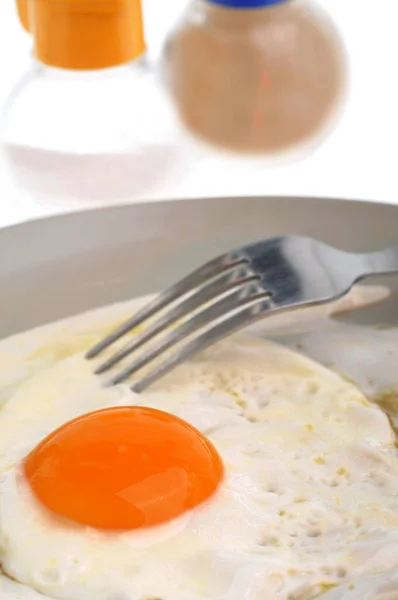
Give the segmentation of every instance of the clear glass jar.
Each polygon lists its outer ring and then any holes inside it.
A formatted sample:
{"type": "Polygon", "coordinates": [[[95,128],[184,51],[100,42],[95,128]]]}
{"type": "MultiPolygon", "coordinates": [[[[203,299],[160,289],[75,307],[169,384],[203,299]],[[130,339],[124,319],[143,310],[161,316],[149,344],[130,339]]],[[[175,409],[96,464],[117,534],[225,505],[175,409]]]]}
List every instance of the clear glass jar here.
{"type": "Polygon", "coordinates": [[[190,131],[203,140],[226,150],[246,154],[278,154],[316,145],[336,122],[346,91],[346,66],[345,53],[336,30],[329,19],[319,7],[305,0],[197,0],[192,3],[180,25],[169,39],[164,56],[168,85],[182,120],[190,131]]]}
{"type": "MultiPolygon", "coordinates": [[[[37,17],[33,34],[35,45],[31,67],[11,94],[4,108],[0,122],[0,136],[4,158],[17,184],[33,195],[50,202],[73,199],[92,201],[120,200],[141,197],[172,186],[186,169],[187,152],[184,146],[184,135],[172,104],[156,72],[146,61],[141,20],[141,7],[137,0],[110,0],[85,4],[76,0],[20,0],[20,8],[26,9],[26,3],[34,2],[29,11],[41,8],[46,17],[40,25],[41,12],[37,17]],[[114,25],[133,20],[136,31],[129,27],[113,31],[114,25]],[[86,46],[93,36],[97,41],[98,49],[86,46]],[[81,34],[83,21],[89,24],[92,16],[92,25],[81,34]],[[109,48],[104,48],[103,37],[109,33],[109,48]],[[64,38],[59,34],[54,38],[58,28],[66,32],[64,38]],[[101,19],[96,18],[101,10],[101,19]],[[114,37],[115,46],[110,45],[114,37]]],[[[21,18],[26,27],[26,10],[21,11],[21,18]]]]}

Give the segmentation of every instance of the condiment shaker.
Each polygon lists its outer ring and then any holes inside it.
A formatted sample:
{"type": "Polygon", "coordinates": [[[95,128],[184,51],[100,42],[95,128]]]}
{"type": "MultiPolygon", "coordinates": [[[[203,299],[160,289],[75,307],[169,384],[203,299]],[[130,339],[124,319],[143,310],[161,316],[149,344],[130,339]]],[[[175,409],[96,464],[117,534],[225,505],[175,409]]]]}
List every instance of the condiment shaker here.
{"type": "Polygon", "coordinates": [[[182,150],[178,140],[180,131],[173,107],[155,71],[146,59],[141,0],[18,0],[20,20],[33,39],[33,54],[30,68],[10,95],[1,116],[0,131],[3,154],[18,184],[31,194],[47,201],[71,199],[104,201],[140,197],[169,185],[173,178],[179,179],[180,162],[182,150]]]}
{"type": "Polygon", "coordinates": [[[323,10],[306,0],[196,0],[191,5],[181,23],[170,37],[165,48],[164,59],[167,83],[182,120],[187,128],[199,138],[221,148],[241,153],[276,154],[312,144],[334,124],[342,106],[346,88],[346,64],[343,46],[335,28],[323,10]]]}

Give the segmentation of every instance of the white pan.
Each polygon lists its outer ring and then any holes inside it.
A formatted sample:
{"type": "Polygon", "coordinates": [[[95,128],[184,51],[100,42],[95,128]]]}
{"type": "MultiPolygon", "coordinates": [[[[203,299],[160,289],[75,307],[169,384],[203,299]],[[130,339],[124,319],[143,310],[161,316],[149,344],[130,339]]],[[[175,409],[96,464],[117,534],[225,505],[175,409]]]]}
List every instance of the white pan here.
{"type": "MultiPolygon", "coordinates": [[[[264,237],[285,234],[298,234],[311,236],[346,250],[367,251],[379,249],[398,242],[398,206],[337,200],[298,198],[226,198],[221,199],[192,200],[134,205],[86,211],[34,221],[0,230],[0,338],[48,322],[96,307],[161,290],[213,256],[235,247],[264,237]]],[[[300,340],[300,349],[326,364],[338,367],[343,347],[345,360],[342,370],[349,365],[350,356],[358,351],[362,362],[354,359],[351,370],[344,371],[370,394],[383,391],[383,386],[396,387],[398,398],[398,328],[395,334],[393,352],[388,330],[380,335],[376,347],[371,325],[398,326],[398,277],[377,278],[377,284],[387,284],[391,291],[390,298],[357,311],[346,313],[343,318],[352,322],[341,334],[334,320],[330,329],[309,331],[300,340]],[[357,330],[364,332],[363,345],[355,341],[350,345],[357,330]],[[379,375],[378,364],[385,367],[379,371],[387,377],[383,383],[379,375]],[[321,343],[325,335],[329,336],[326,344],[321,343]]],[[[322,597],[326,600],[356,600],[360,597],[376,600],[395,598],[398,581],[395,571],[384,575],[366,578],[355,593],[347,586],[329,591],[322,597]]],[[[297,344],[294,332],[289,331],[284,343],[297,344]]]]}
{"type": "MultiPolygon", "coordinates": [[[[398,206],[382,204],[311,198],[219,198],[143,204],[92,210],[38,220],[0,230],[0,338],[31,327],[95,307],[163,289],[204,261],[226,250],[263,237],[290,233],[308,235],[347,250],[368,251],[381,248],[398,242],[398,206]]],[[[369,322],[398,324],[398,278],[391,277],[387,280],[392,292],[390,300],[354,314],[350,318],[369,322]]]]}

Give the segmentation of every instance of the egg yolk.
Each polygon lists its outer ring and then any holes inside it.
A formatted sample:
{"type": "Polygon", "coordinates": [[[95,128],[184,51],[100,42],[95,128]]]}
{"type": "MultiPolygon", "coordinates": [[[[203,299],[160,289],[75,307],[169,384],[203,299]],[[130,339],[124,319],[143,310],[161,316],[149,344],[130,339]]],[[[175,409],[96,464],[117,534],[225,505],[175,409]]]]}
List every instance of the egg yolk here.
{"type": "Polygon", "coordinates": [[[155,409],[132,406],[106,409],[84,415],[66,424],[50,434],[25,459],[24,468],[26,477],[35,495],[46,508],[61,516],[81,524],[107,530],[124,530],[150,526],[166,522],[201,504],[215,492],[223,476],[223,466],[220,456],[210,441],[192,426],[175,416],[155,409]]]}

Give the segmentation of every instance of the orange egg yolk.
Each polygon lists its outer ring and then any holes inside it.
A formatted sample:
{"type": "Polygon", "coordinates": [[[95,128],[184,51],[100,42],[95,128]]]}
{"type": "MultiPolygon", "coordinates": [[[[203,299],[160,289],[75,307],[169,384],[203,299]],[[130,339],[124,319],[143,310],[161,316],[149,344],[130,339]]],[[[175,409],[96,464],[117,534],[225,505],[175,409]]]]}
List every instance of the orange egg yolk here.
{"type": "Polygon", "coordinates": [[[121,407],[102,410],[84,415],[64,425],[45,438],[27,457],[24,464],[25,475],[34,493],[45,507],[56,514],[81,524],[107,530],[124,530],[157,525],[177,517],[201,504],[215,492],[223,476],[223,466],[219,454],[209,440],[193,427],[177,417],[159,410],[141,407],[121,407]]]}

